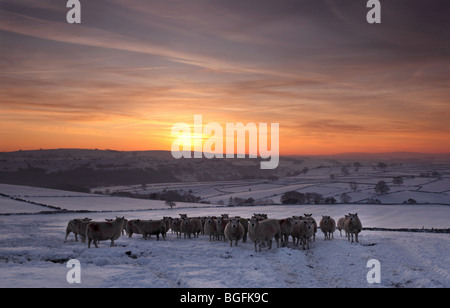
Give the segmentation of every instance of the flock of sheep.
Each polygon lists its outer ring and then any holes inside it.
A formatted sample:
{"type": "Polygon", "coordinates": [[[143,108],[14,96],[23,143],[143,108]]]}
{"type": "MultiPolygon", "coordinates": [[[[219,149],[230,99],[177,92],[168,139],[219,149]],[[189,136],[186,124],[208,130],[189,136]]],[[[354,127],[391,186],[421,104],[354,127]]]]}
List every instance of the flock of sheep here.
{"type": "MultiPolygon", "coordinates": [[[[90,248],[92,241],[98,249],[98,241],[111,240],[111,247],[115,247],[113,242],[126,232],[130,239],[133,234],[141,234],[145,240],[150,235],[156,235],[158,241],[160,235],[165,239],[167,231],[171,229],[180,239],[183,233],[185,238],[197,237],[201,234],[209,235],[210,241],[217,240],[228,240],[232,246],[234,242],[237,247],[239,241],[246,242],[247,236],[254,243],[255,251],[261,251],[261,247],[266,244],[270,250],[274,238],[279,249],[280,245],[286,246],[290,235],[296,248],[301,243],[304,250],[309,248],[309,244],[311,240],[315,241],[315,237],[318,227],[316,221],[310,213],[303,216],[294,216],[284,219],[269,219],[266,214],[255,214],[249,219],[237,217],[229,217],[227,213],[220,216],[196,217],[188,218],[186,214],[180,214],[180,218],[165,217],[161,220],[127,220],[123,217],[116,217],[116,219],[99,222],[94,222],[88,218],[72,220],[67,224],[65,242],[70,233],[74,233],[77,242],[79,235],[84,243],[88,239],[88,248],[90,248]]],[[[320,229],[324,234],[326,240],[331,240],[337,227],[342,237],[342,230],[344,230],[349,240],[358,242],[358,235],[362,229],[362,225],[357,213],[349,214],[338,220],[337,225],[334,219],[329,216],[322,216],[319,225],[320,229]]]]}

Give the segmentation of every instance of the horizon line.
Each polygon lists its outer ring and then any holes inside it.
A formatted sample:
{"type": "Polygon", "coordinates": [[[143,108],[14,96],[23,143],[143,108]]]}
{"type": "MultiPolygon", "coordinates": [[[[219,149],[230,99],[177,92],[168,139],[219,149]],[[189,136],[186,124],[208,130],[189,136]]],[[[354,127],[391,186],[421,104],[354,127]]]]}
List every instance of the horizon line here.
{"type": "MultiPolygon", "coordinates": [[[[294,154],[280,154],[280,156],[290,157],[297,156],[328,156],[351,155],[366,155],[399,154],[409,154],[432,155],[450,155],[450,152],[425,152],[403,151],[392,151],[388,152],[338,152],[331,154],[300,154],[302,153],[294,154]]],[[[106,149],[92,148],[49,148],[47,149],[42,148],[38,149],[30,149],[8,150],[0,150],[0,153],[5,153],[28,152],[47,151],[70,150],[100,151],[128,152],[166,152],[171,153],[171,150],[120,150],[105,148],[106,149]]],[[[195,153],[200,151],[191,151],[191,153],[195,153]]],[[[232,155],[237,155],[240,153],[235,153],[232,155]]],[[[249,152],[244,155],[248,156],[249,152]]],[[[223,153],[224,156],[228,153],[223,153]]],[[[202,152],[203,154],[208,152],[202,152]]]]}

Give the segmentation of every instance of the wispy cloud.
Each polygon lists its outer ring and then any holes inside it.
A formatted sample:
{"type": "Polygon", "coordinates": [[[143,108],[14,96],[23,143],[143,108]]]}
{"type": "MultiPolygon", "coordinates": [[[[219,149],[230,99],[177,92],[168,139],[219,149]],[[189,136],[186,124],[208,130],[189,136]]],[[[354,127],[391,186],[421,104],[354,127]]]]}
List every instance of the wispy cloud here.
{"type": "Polygon", "coordinates": [[[76,136],[78,131],[83,137],[73,139],[78,147],[92,131],[91,144],[100,136],[116,145],[124,135],[134,136],[128,148],[144,149],[168,140],[167,133],[173,123],[180,121],[190,122],[195,114],[203,114],[205,121],[224,122],[279,122],[284,143],[280,149],[295,154],[295,148],[302,149],[302,141],[317,152],[339,152],[349,146],[376,149],[412,149],[411,146],[450,151],[449,145],[437,144],[450,135],[447,122],[450,115],[450,73],[449,20],[447,14],[450,4],[445,0],[415,0],[383,2],[382,25],[370,25],[364,20],[367,9],[362,1],[300,0],[279,2],[271,0],[201,0],[185,1],[103,0],[82,2],[82,25],[70,25],[65,22],[66,7],[58,1],[4,0],[0,8],[0,76],[1,140],[19,130],[24,141],[31,135],[45,140],[51,130],[76,136]]]}

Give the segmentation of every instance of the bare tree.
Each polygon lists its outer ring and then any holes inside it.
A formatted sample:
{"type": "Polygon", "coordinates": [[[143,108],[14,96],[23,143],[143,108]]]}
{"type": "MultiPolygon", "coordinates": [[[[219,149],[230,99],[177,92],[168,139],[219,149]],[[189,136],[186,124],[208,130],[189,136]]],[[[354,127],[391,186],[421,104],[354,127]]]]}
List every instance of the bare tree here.
{"type": "Polygon", "coordinates": [[[175,205],[176,207],[176,202],[172,201],[169,201],[169,200],[165,202],[165,203],[168,207],[169,205],[172,210],[175,205]]]}
{"type": "Polygon", "coordinates": [[[375,188],[375,192],[382,195],[387,194],[390,190],[389,186],[384,182],[386,181],[380,181],[376,184],[375,188]]]}

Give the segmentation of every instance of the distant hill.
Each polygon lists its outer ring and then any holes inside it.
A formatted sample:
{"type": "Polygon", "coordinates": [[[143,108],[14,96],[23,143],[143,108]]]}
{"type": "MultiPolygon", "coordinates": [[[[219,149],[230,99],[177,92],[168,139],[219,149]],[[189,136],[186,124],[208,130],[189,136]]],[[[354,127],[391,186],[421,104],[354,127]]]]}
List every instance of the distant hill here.
{"type": "Polygon", "coordinates": [[[0,183],[33,186],[87,192],[92,188],[102,186],[147,184],[152,183],[181,182],[231,180],[254,179],[266,179],[270,181],[305,173],[314,168],[352,166],[354,162],[376,166],[380,161],[430,163],[428,164],[446,163],[450,162],[450,154],[391,153],[377,154],[355,153],[321,156],[287,156],[281,157],[279,167],[273,170],[260,170],[260,159],[174,159],[169,151],[126,151],[79,149],[52,149],[50,150],[41,150],[6,152],[0,153],[0,183]]]}

